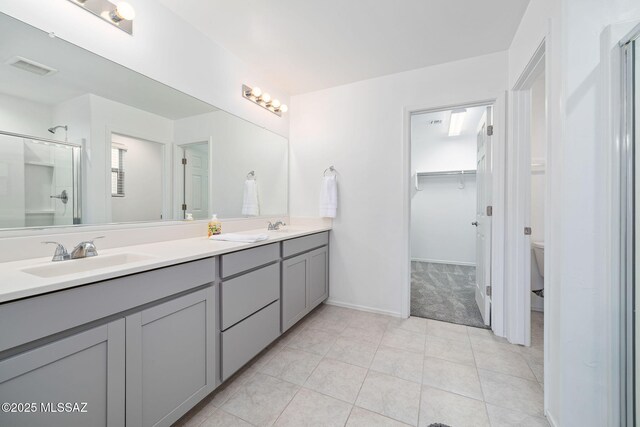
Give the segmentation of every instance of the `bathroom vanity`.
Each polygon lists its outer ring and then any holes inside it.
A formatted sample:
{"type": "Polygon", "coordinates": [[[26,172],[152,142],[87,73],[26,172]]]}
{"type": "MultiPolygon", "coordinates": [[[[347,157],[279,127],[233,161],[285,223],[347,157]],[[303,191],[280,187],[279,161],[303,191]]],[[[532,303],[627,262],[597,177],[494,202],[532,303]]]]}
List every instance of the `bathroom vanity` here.
{"type": "MultiPolygon", "coordinates": [[[[15,279],[10,291],[0,290],[0,326],[0,401],[16,404],[7,412],[0,412],[0,425],[23,426],[169,426],[328,297],[328,228],[307,228],[283,232],[272,232],[268,240],[254,244],[209,241],[201,238],[156,243],[125,248],[128,253],[142,253],[147,255],[124,265],[58,276],[40,277],[24,271],[35,271],[42,276],[42,270],[28,270],[29,260],[0,264],[3,276],[15,279]]],[[[122,253],[122,249],[106,251],[94,259],[122,253]]]]}

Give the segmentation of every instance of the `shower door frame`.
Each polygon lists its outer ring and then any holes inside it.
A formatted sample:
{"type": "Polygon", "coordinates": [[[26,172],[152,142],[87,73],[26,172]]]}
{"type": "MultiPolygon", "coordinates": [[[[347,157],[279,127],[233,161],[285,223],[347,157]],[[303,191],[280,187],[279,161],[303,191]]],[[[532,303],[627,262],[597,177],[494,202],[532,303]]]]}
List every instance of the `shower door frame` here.
{"type": "Polygon", "coordinates": [[[620,426],[634,426],[638,416],[636,404],[638,383],[636,383],[637,377],[636,331],[635,300],[637,298],[635,290],[636,278],[635,264],[637,248],[635,244],[636,236],[636,187],[636,148],[638,132],[635,128],[637,111],[640,106],[635,105],[637,86],[639,82],[635,81],[636,50],[640,48],[640,24],[620,42],[621,75],[620,148],[620,268],[619,272],[620,282],[620,393],[620,426]]]}

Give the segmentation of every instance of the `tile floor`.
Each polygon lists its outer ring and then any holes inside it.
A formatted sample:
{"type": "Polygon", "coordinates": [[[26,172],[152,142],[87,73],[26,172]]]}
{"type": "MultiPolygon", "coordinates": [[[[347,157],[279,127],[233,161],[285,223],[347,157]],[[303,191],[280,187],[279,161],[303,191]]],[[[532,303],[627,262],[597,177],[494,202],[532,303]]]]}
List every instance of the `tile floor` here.
{"type": "Polygon", "coordinates": [[[416,261],[411,261],[411,315],[431,319],[470,326],[485,327],[480,311],[475,300],[476,280],[476,268],[472,266],[466,266],[416,261]]]}
{"type": "Polygon", "coordinates": [[[542,314],[534,312],[532,318],[532,348],[511,345],[486,330],[414,317],[405,320],[326,305],[322,305],[258,356],[247,366],[176,423],[180,427],[247,426],[364,426],[428,426],[433,423],[442,423],[455,427],[549,426],[543,416],[543,351],[542,314]]]}

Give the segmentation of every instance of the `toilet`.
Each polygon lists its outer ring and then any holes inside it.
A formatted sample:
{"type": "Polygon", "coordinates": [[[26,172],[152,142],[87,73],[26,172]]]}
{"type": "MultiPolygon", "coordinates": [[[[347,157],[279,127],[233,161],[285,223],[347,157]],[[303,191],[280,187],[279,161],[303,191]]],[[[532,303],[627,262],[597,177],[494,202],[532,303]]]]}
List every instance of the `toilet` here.
{"type": "Polygon", "coordinates": [[[544,277],[544,242],[532,242],[531,244],[533,249],[536,262],[539,273],[541,277],[544,277]]]}
{"type": "Polygon", "coordinates": [[[532,242],[531,244],[534,255],[536,262],[537,268],[540,276],[543,280],[534,282],[534,280],[531,281],[531,291],[540,297],[544,297],[544,243],[542,242],[532,242]],[[535,284],[536,283],[542,283],[541,287],[535,284]]]}

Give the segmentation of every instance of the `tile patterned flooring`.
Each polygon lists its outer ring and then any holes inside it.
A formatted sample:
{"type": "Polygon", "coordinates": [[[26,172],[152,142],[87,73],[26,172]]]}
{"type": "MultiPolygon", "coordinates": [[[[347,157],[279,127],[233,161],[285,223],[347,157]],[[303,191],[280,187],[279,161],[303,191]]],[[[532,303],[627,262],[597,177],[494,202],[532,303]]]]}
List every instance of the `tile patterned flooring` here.
{"type": "Polygon", "coordinates": [[[436,320],[476,327],[485,327],[480,311],[475,300],[476,280],[476,266],[466,266],[425,262],[419,261],[411,261],[411,315],[436,320]]]}
{"type": "Polygon", "coordinates": [[[510,344],[486,330],[415,317],[405,320],[323,304],[259,355],[244,368],[175,424],[180,427],[249,426],[345,426],[349,427],[400,426],[426,427],[433,423],[442,423],[455,427],[548,426],[543,414],[543,350],[542,313],[532,313],[532,346],[528,348],[510,344]]]}

